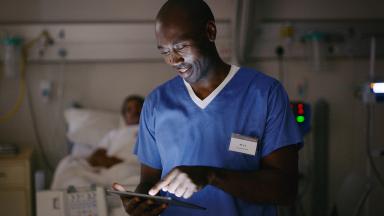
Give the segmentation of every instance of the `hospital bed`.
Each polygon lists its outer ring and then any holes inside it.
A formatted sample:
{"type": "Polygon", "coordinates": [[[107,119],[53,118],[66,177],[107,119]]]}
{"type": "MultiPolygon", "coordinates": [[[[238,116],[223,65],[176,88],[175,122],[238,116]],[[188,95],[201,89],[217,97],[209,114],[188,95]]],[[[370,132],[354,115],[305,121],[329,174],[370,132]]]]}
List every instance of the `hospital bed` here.
{"type": "Polygon", "coordinates": [[[73,216],[92,215],[105,216],[109,215],[114,216],[126,215],[118,197],[107,196],[104,191],[114,182],[118,182],[124,184],[130,190],[134,190],[139,180],[139,164],[136,158],[132,153],[132,149],[136,139],[137,129],[137,125],[133,126],[124,126],[123,121],[119,114],[115,113],[97,110],[71,108],[65,111],[65,118],[68,128],[67,133],[67,137],[70,144],[70,154],[63,158],[60,162],[55,171],[54,178],[51,186],[51,190],[41,191],[37,192],[36,199],[37,216],[73,216]],[[116,155],[124,161],[107,169],[91,167],[87,162],[86,158],[96,149],[101,147],[107,148],[108,154],[116,155]]]}

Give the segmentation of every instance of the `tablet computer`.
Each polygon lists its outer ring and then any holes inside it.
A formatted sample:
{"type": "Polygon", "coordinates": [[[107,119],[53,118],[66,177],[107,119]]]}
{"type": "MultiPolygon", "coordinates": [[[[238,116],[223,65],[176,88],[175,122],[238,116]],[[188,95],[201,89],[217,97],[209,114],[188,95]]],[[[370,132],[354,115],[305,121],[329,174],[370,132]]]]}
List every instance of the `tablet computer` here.
{"type": "Polygon", "coordinates": [[[166,203],[170,205],[174,205],[189,208],[198,209],[202,210],[206,210],[206,208],[198,205],[186,202],[173,199],[170,197],[156,196],[128,191],[118,191],[110,189],[108,189],[105,191],[109,194],[113,194],[118,195],[122,197],[137,197],[154,200],[155,201],[159,203],[166,203]]]}

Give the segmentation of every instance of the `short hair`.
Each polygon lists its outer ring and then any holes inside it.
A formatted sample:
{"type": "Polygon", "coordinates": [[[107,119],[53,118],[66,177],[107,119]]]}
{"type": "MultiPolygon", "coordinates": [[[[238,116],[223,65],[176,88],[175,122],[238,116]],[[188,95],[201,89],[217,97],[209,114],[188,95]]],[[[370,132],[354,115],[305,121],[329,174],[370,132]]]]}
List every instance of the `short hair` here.
{"type": "Polygon", "coordinates": [[[176,9],[180,9],[184,10],[185,14],[186,14],[187,18],[191,19],[196,26],[201,27],[205,27],[205,24],[209,21],[215,21],[214,15],[213,14],[210,8],[207,3],[202,0],[168,0],[161,8],[158,13],[156,18],[157,20],[161,20],[165,17],[172,11],[176,9]]]}
{"type": "Polygon", "coordinates": [[[138,95],[130,95],[125,98],[121,108],[121,114],[124,115],[126,111],[127,107],[127,103],[131,101],[135,101],[140,105],[138,106],[142,107],[144,102],[144,98],[142,96],[138,95]]]}

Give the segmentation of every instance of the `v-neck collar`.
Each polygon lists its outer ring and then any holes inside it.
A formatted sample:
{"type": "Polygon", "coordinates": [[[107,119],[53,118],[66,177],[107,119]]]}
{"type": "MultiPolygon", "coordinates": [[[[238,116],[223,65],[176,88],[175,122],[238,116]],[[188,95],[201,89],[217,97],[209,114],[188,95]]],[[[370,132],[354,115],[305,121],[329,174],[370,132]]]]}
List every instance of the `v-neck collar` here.
{"type": "Polygon", "coordinates": [[[234,65],[231,65],[231,68],[225,79],[221,82],[219,86],[205,98],[202,100],[196,95],[192,88],[190,84],[183,79],[183,81],[191,98],[196,105],[202,109],[205,109],[212,101],[222,90],[233,77],[237,72],[239,69],[239,67],[234,65]]]}

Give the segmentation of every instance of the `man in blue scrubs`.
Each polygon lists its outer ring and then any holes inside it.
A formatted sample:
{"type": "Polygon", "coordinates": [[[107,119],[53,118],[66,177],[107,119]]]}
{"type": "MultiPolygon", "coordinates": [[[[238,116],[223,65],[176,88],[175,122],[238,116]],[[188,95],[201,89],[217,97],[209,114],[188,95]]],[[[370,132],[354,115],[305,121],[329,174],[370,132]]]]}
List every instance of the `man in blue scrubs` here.
{"type": "Polygon", "coordinates": [[[161,7],[156,20],[156,36],[159,50],[167,63],[174,68],[179,75],[155,89],[146,99],[142,111],[137,144],[134,151],[141,163],[141,181],[135,191],[152,195],[167,196],[206,207],[206,210],[197,210],[165,204],[159,205],[150,200],[141,199],[137,197],[123,200],[126,211],[131,215],[227,215],[277,215],[275,205],[293,204],[297,191],[297,176],[298,150],[303,142],[289,105],[289,100],[284,89],[278,81],[252,69],[225,64],[219,56],[215,45],[216,31],[215,20],[207,4],[201,0],[169,0],[161,7]]]}

